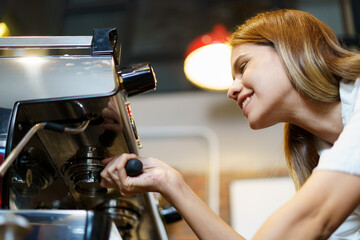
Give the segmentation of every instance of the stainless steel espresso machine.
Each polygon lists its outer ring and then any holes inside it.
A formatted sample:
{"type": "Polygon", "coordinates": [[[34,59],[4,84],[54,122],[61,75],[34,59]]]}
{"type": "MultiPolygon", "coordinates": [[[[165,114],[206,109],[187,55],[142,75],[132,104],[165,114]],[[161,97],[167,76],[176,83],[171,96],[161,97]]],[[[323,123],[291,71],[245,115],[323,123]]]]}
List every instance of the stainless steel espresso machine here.
{"type": "MultiPolygon", "coordinates": [[[[139,64],[125,68],[120,67],[120,53],[116,29],[95,29],[92,36],[27,37],[14,37],[0,38],[0,154],[1,160],[6,159],[0,166],[1,183],[0,239],[42,239],[81,240],[122,239],[126,240],[139,239],[168,239],[157,198],[152,193],[140,194],[130,197],[123,197],[117,190],[101,188],[100,184],[101,160],[107,157],[123,153],[138,153],[139,138],[128,100],[130,96],[155,89],[156,80],[152,67],[148,64],[139,64]],[[38,52],[37,56],[28,56],[29,53],[38,52]]],[[[134,170],[129,166],[128,175],[135,176],[141,172],[141,164],[134,159],[134,170]]]]}

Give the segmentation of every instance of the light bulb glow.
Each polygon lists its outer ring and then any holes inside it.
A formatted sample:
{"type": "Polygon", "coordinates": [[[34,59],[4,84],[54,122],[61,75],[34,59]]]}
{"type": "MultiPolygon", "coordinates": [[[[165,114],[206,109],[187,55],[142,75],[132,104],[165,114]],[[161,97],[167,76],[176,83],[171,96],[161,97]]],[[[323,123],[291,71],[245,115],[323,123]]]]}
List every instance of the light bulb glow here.
{"type": "Polygon", "coordinates": [[[197,49],[189,54],[185,60],[184,65],[184,71],[187,78],[194,84],[202,88],[213,90],[225,90],[229,88],[232,83],[231,68],[230,62],[231,48],[227,44],[219,43],[207,45],[197,49]]]}
{"type": "Polygon", "coordinates": [[[40,57],[36,56],[24,56],[26,57],[21,57],[20,56],[19,61],[26,66],[31,67],[37,67],[41,66],[44,62],[44,59],[40,57]]]}
{"type": "Polygon", "coordinates": [[[8,27],[7,26],[4,22],[0,22],[0,37],[8,36],[10,34],[9,31],[8,27]]]}
{"type": "Polygon", "coordinates": [[[43,81],[41,71],[42,73],[43,64],[47,62],[41,57],[35,56],[27,56],[25,57],[21,57],[17,59],[23,66],[25,71],[26,71],[26,75],[30,80],[35,82],[39,82],[43,81]]]}

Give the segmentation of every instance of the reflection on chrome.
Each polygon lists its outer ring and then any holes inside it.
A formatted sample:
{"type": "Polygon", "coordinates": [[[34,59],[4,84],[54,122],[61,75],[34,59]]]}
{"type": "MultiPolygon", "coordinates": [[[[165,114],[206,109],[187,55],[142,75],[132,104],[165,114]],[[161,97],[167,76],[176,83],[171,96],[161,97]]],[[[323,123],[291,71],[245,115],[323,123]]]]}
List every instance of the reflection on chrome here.
{"type": "Polygon", "coordinates": [[[18,59],[19,61],[20,62],[26,66],[33,67],[37,66],[41,66],[45,61],[42,57],[34,56],[29,56],[25,57],[22,57],[18,59]]]}

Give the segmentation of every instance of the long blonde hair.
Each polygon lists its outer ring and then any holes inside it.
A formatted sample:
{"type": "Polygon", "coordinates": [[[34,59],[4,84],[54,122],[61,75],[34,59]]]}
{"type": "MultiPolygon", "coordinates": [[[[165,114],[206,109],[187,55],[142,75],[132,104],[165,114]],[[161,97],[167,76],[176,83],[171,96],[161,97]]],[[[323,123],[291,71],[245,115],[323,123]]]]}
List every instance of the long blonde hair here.
{"type": "MultiPolygon", "coordinates": [[[[341,47],[335,35],[329,27],[310,14],[302,11],[285,9],[269,12],[261,13],[254,17],[248,20],[242,25],[237,28],[230,38],[229,43],[232,47],[245,43],[262,44],[271,45],[278,53],[287,74],[291,82],[300,93],[312,99],[322,102],[332,103],[339,100],[339,83],[342,78],[354,80],[358,77],[360,72],[360,54],[349,51],[341,47]]],[[[305,182],[318,162],[319,158],[315,142],[315,138],[312,134],[301,128],[286,122],[284,132],[284,141],[285,155],[289,172],[294,182],[297,189],[305,182]]]]}

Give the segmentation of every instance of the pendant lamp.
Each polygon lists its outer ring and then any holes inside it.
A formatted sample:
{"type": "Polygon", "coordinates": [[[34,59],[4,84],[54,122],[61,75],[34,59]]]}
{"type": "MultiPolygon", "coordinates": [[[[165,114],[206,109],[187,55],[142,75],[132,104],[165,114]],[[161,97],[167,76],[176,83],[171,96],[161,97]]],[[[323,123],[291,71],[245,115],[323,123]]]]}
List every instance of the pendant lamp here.
{"type": "Polygon", "coordinates": [[[231,69],[230,64],[230,55],[231,51],[230,46],[226,44],[227,40],[231,34],[227,31],[225,26],[221,24],[216,24],[213,29],[212,32],[199,36],[190,43],[185,54],[184,69],[185,74],[188,80],[198,87],[208,90],[215,90],[220,91],[227,90],[232,83],[231,69]]]}
{"type": "Polygon", "coordinates": [[[10,35],[9,30],[6,24],[7,23],[1,22],[0,23],[0,37],[8,36],[10,35]]]}

